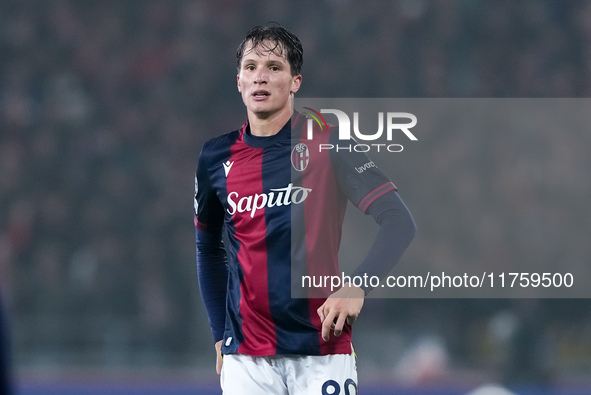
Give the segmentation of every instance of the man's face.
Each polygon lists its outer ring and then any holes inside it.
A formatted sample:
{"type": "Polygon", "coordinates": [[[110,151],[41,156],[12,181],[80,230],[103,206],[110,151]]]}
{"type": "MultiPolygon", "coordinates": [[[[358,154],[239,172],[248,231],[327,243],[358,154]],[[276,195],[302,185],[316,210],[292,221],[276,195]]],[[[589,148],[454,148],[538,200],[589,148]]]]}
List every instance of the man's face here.
{"type": "Polygon", "coordinates": [[[292,95],[299,89],[301,82],[301,75],[292,76],[290,64],[284,56],[280,55],[280,47],[272,52],[265,49],[274,47],[274,43],[264,42],[262,47],[253,49],[250,43],[246,46],[237,78],[238,89],[249,112],[260,118],[268,118],[280,112],[287,111],[291,113],[292,95]]]}

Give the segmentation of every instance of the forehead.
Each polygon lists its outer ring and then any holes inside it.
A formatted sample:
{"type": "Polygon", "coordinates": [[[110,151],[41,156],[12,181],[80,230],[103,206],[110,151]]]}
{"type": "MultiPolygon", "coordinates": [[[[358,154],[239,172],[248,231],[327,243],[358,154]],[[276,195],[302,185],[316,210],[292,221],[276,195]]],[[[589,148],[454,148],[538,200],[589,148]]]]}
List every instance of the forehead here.
{"type": "Polygon", "coordinates": [[[282,44],[271,40],[265,40],[253,45],[252,41],[247,42],[245,49],[243,54],[242,61],[255,59],[259,58],[263,58],[270,59],[277,61],[282,61],[287,62],[286,53],[284,49],[282,44]]]}

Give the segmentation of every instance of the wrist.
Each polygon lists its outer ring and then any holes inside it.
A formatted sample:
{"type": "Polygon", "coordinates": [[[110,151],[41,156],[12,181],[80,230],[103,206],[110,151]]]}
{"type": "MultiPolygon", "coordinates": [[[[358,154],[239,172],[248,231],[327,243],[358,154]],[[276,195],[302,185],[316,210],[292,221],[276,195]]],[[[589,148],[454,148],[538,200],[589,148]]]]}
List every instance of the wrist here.
{"type": "Polygon", "coordinates": [[[360,287],[355,285],[350,282],[345,282],[343,286],[352,290],[352,292],[355,292],[356,296],[364,298],[367,294],[366,290],[360,287]]]}

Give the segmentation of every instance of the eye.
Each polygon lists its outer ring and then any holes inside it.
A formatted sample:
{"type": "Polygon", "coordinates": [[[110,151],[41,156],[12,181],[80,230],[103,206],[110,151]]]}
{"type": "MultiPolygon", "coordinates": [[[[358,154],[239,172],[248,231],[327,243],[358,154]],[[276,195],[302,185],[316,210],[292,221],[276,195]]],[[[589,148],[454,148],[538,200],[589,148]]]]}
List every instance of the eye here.
{"type": "Polygon", "coordinates": [[[244,69],[247,70],[251,71],[255,69],[255,66],[251,64],[248,64],[244,66],[244,69]]]}

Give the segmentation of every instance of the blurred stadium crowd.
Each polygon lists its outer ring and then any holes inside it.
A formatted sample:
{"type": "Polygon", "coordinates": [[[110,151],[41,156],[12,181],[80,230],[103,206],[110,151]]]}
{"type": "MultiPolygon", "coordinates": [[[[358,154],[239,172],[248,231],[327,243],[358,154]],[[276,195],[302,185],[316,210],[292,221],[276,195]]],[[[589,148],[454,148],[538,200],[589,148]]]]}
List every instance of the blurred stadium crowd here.
{"type": "MultiPolygon", "coordinates": [[[[246,117],[235,84],[235,50],[245,32],[253,25],[275,20],[296,33],[305,45],[302,97],[587,97],[591,95],[591,2],[530,0],[373,1],[366,3],[343,0],[289,2],[241,0],[197,1],[112,0],[92,1],[61,0],[1,0],[0,7],[0,290],[10,323],[13,363],[17,368],[52,366],[209,366],[211,339],[196,281],[192,213],[193,175],[200,147],[205,140],[241,125],[246,117]]],[[[521,356],[506,371],[527,370],[520,379],[536,382],[549,378],[545,367],[549,360],[560,371],[579,372],[591,367],[591,338],[581,335],[591,324],[583,314],[586,301],[412,301],[372,301],[367,308],[375,312],[397,309],[407,319],[401,328],[399,319],[384,313],[374,324],[404,334],[413,330],[413,322],[434,323],[452,366],[468,366],[478,360],[481,368],[492,369],[503,364],[504,353],[521,356]],[[525,323],[504,352],[491,343],[486,327],[502,319],[503,314],[520,317],[525,323]]],[[[434,189],[446,188],[445,157],[433,150],[434,189]]],[[[412,210],[436,221],[446,221],[445,211],[409,201],[412,210]]],[[[589,137],[583,137],[563,153],[585,159],[589,137]]],[[[577,188],[589,180],[582,175],[563,178],[560,183],[577,188]]],[[[471,169],[475,178],[486,179],[491,169],[471,169]]],[[[504,185],[519,194],[519,184],[504,185]]],[[[580,246],[581,260],[591,255],[580,246]]],[[[457,259],[469,259],[470,249],[457,259]]]]}

